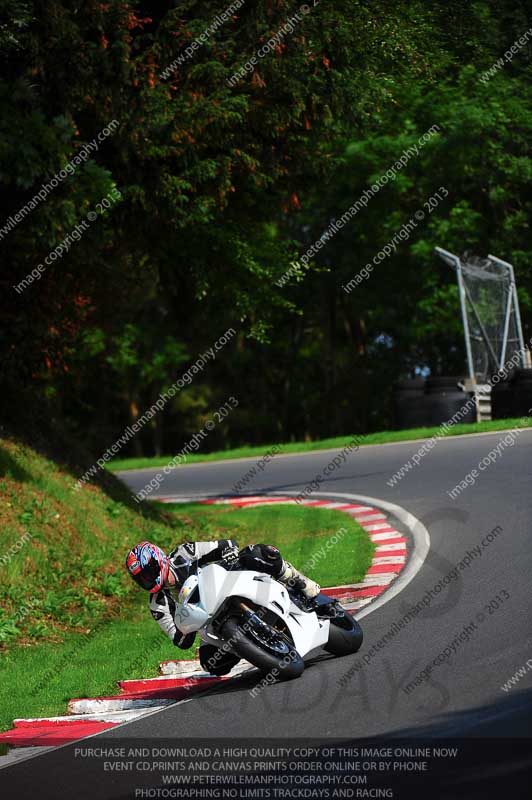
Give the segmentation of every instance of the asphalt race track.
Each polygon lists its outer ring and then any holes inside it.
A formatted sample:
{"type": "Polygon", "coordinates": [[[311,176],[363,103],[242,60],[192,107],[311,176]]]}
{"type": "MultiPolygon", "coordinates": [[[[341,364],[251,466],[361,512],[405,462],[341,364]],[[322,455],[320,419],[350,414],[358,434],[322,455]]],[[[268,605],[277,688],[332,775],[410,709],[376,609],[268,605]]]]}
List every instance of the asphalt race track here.
{"type": "MultiPolygon", "coordinates": [[[[447,495],[507,434],[503,433],[453,438],[441,442],[393,489],[386,482],[420,447],[420,442],[366,447],[349,455],[346,462],[322,484],[323,492],[358,493],[391,501],[411,512],[427,526],[431,539],[431,552],[417,577],[395,598],[363,619],[365,642],[360,655],[403,617],[407,609],[418,602],[498,525],[503,529],[494,541],[412,621],[342,688],[338,684],[353,660],[324,657],[308,667],[300,680],[270,687],[251,700],[246,682],[227,687],[134,724],[149,736],[167,735],[184,725],[190,735],[219,734],[239,736],[331,736],[406,733],[429,726],[432,732],[456,737],[465,734],[519,735],[530,730],[532,703],[532,671],[507,693],[500,688],[532,655],[532,431],[526,430],[455,501],[447,495]],[[487,617],[466,642],[461,642],[453,658],[433,671],[432,678],[408,694],[401,690],[480,613],[487,617]],[[511,596],[489,612],[483,608],[504,590],[511,596]],[[261,728],[257,728],[255,713],[261,713],[261,728]]],[[[178,467],[167,477],[158,494],[186,496],[227,494],[256,459],[178,467]]],[[[276,457],[246,493],[300,491],[332,459],[334,452],[321,452],[276,457]]],[[[123,472],[120,477],[137,492],[156,471],[123,472]]]]}
{"type": "MultiPolygon", "coordinates": [[[[532,657],[532,609],[530,585],[532,568],[532,429],[517,434],[514,446],[504,448],[494,464],[480,473],[476,483],[453,500],[447,495],[507,434],[500,433],[443,439],[394,489],[386,482],[419,449],[421,442],[365,447],[349,455],[345,463],[321,483],[321,492],[362,494],[396,503],[419,518],[430,532],[431,550],[420,571],[401,593],[362,619],[366,642],[357,656],[337,659],[324,653],[309,664],[300,680],[268,686],[253,699],[248,692],[255,682],[249,677],[237,678],[206,693],[114,730],[112,738],[237,737],[309,737],[323,741],[329,737],[418,736],[461,737],[465,736],[524,737],[532,730],[532,669],[507,693],[500,688],[532,657]],[[499,525],[498,534],[423,610],[371,657],[363,669],[348,671],[399,619],[487,537],[499,525]],[[432,670],[430,677],[408,693],[402,688],[474,621],[476,627],[459,641],[451,658],[432,670]]],[[[254,459],[183,466],[173,470],[157,493],[163,495],[197,496],[230,494],[232,485],[255,463],[254,459]]],[[[260,476],[246,487],[246,493],[299,491],[317,475],[335,454],[331,451],[275,457],[260,476]]],[[[141,489],[158,470],[121,473],[121,478],[135,491],[141,489]]],[[[6,769],[23,780],[24,762],[6,769]]],[[[52,752],[36,759],[45,769],[52,752]]],[[[178,655],[171,647],[168,658],[178,655]]]]}

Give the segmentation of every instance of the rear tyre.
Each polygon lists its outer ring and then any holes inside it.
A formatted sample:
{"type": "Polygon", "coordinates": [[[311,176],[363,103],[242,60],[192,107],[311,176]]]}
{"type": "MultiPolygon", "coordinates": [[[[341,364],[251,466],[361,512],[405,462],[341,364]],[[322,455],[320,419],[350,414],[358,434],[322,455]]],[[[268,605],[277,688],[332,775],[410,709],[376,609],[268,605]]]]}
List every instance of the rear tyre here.
{"type": "Polygon", "coordinates": [[[302,674],[305,665],[303,659],[286,638],[264,623],[254,626],[249,620],[245,622],[234,617],[230,617],[221,629],[221,636],[226,642],[230,642],[231,646],[240,657],[247,660],[266,674],[272,673],[281,680],[290,680],[298,677],[302,674]]]}
{"type": "Polygon", "coordinates": [[[363,639],[363,632],[358,622],[348,613],[340,607],[337,607],[337,616],[330,620],[329,638],[327,643],[324,647],[325,650],[337,656],[343,656],[356,653],[361,647],[363,639]]]}

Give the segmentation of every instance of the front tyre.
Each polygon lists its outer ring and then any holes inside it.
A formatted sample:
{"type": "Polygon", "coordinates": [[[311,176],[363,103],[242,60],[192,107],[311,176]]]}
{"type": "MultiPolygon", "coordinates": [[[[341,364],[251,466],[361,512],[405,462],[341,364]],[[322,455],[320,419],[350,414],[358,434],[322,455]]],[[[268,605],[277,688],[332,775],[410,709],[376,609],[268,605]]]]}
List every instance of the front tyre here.
{"type": "Polygon", "coordinates": [[[356,653],[361,647],[363,639],[363,633],[359,624],[351,615],[338,605],[336,608],[336,616],[330,619],[329,639],[324,649],[336,656],[342,656],[356,653]]]}
{"type": "Polygon", "coordinates": [[[290,680],[298,677],[302,674],[305,665],[303,659],[288,640],[277,631],[260,620],[254,619],[243,620],[232,617],[225,622],[220,632],[223,639],[228,642],[237,654],[248,661],[266,674],[272,674],[282,680],[290,680]]]}

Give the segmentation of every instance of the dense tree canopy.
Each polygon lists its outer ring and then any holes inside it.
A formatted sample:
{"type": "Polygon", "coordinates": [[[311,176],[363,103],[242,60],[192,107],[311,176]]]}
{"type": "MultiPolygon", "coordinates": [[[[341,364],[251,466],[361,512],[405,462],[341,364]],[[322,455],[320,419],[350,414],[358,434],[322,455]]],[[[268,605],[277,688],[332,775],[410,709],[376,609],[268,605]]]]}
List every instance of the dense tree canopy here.
{"type": "Polygon", "coordinates": [[[362,431],[389,426],[392,379],[424,369],[437,373],[465,371],[454,274],[433,256],[435,244],[457,252],[495,253],[515,264],[527,332],[532,322],[530,148],[532,120],[531,67],[532,38],[491,74],[486,73],[530,27],[528,4],[498,0],[418,2],[414,0],[314,0],[299,7],[282,0],[235,3],[198,0],[159,3],[5,0],[0,11],[0,179],[4,189],[0,203],[2,422],[10,427],[44,415],[70,428],[94,449],[104,449],[231,326],[237,334],[191,384],[182,389],[131,446],[130,452],[172,452],[231,394],[239,394],[239,408],[212,434],[209,447],[362,431]],[[304,267],[293,264],[432,125],[439,131],[304,267]],[[442,186],[448,195],[352,294],[341,289],[442,186]]]}

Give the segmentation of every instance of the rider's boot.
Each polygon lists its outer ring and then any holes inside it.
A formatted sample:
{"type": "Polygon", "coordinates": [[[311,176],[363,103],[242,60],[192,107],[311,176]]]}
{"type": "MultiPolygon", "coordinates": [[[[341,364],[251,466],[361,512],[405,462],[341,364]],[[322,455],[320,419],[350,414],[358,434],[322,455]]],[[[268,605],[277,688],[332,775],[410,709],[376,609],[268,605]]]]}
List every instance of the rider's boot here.
{"type": "Polygon", "coordinates": [[[227,675],[240,660],[240,657],[209,644],[202,644],[199,649],[199,657],[200,663],[203,669],[213,675],[218,676],[222,676],[227,675]]]}
{"type": "Polygon", "coordinates": [[[282,570],[277,579],[289,588],[292,588],[299,592],[306,598],[310,600],[315,597],[320,593],[320,585],[298,571],[293,565],[288,562],[283,560],[282,570]]]}

